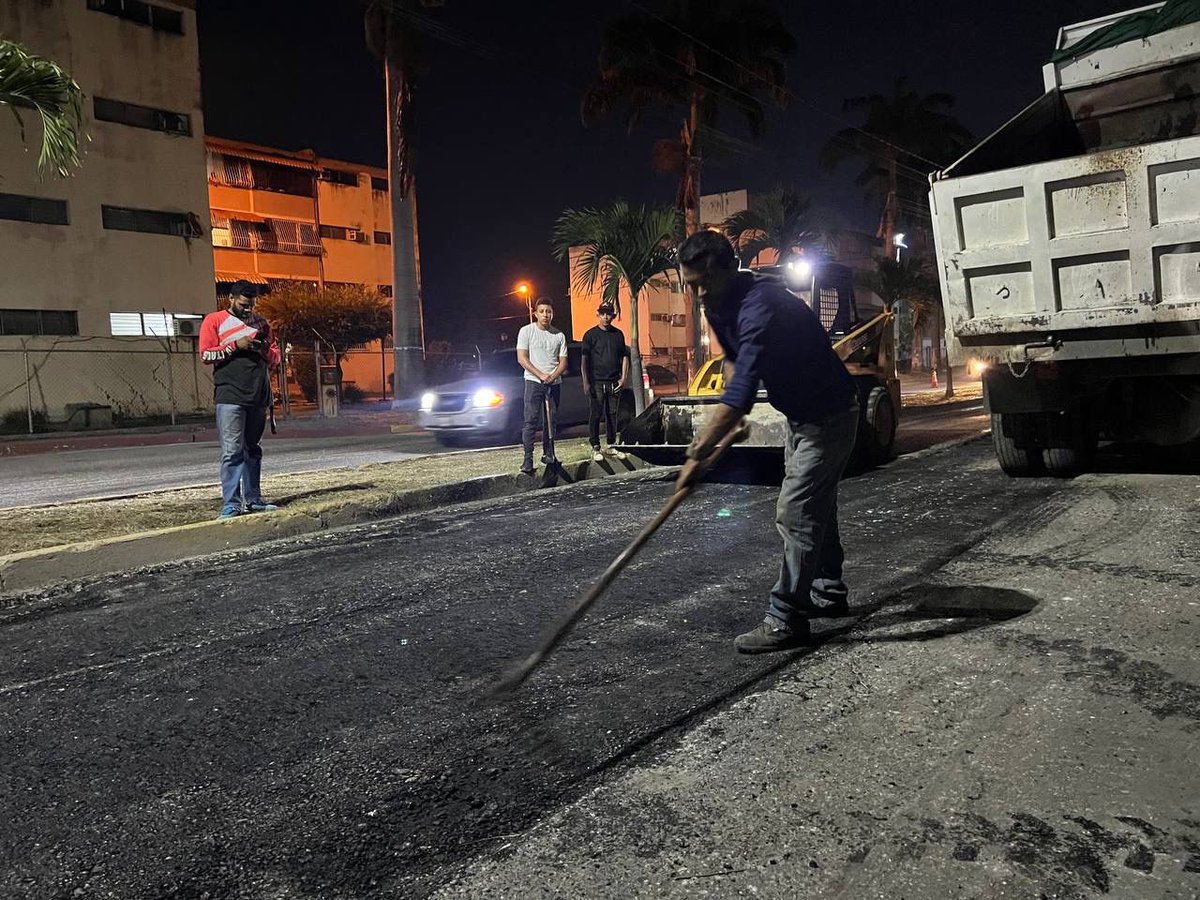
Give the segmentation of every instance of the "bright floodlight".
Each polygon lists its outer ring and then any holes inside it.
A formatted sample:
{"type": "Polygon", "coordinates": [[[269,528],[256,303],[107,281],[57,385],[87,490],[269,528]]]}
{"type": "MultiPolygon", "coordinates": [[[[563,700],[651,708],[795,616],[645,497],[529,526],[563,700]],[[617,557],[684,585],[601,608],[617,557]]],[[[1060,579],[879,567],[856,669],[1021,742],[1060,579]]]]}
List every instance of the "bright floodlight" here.
{"type": "Polygon", "coordinates": [[[905,242],[905,233],[896,233],[894,236],[894,244],[896,247],[905,248],[907,249],[907,245],[905,242]]]}
{"type": "Polygon", "coordinates": [[[432,411],[436,398],[436,394],[433,392],[426,392],[421,396],[420,407],[422,411],[432,411]]]}

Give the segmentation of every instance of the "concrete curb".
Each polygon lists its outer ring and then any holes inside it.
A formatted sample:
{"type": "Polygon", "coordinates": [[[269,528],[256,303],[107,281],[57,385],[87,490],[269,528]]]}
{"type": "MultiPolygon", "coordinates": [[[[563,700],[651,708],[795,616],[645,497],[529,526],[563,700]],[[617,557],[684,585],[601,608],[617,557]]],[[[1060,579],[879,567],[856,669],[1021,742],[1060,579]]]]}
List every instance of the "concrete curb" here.
{"type": "Polygon", "coordinates": [[[193,558],[448,505],[499,498],[580,481],[631,473],[649,466],[632,455],[626,461],[597,463],[587,461],[564,465],[557,471],[541,471],[533,478],[516,474],[491,475],[331,506],[311,512],[283,510],[273,513],[244,515],[233,519],[208,521],[0,556],[0,594],[27,591],[60,583],[193,558]]]}

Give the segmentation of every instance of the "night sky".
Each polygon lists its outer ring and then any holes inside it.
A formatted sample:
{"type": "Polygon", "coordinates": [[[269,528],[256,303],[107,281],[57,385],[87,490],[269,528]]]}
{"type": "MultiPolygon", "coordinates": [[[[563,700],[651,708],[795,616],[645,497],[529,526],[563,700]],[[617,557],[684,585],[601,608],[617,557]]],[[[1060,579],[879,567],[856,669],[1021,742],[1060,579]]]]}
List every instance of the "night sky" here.
{"type": "MultiPolygon", "coordinates": [[[[465,316],[496,316],[520,312],[515,299],[501,296],[522,278],[534,282],[538,294],[566,298],[567,268],[551,257],[549,240],[552,224],[563,208],[605,204],[618,197],[648,203],[672,203],[677,184],[649,167],[653,140],[677,135],[683,112],[651,116],[631,135],[617,119],[586,129],[579,120],[579,96],[594,74],[604,20],[632,9],[628,2],[446,0],[445,8],[429,10],[449,38],[429,37],[429,70],[418,88],[415,141],[424,305],[429,338],[454,338],[465,316]]],[[[959,118],[979,137],[991,132],[1042,92],[1041,67],[1051,53],[1059,26],[1138,6],[1133,0],[1012,0],[1008,2],[874,2],[793,3],[782,4],[800,48],[790,65],[791,106],[769,111],[766,139],[755,149],[717,164],[705,163],[703,193],[788,184],[835,207],[848,225],[874,231],[880,213],[852,186],[853,165],[831,179],[815,168],[820,147],[837,129],[858,122],[841,113],[843,97],[890,92],[896,76],[907,75],[917,91],[952,93],[959,118]]],[[[203,0],[197,5],[207,133],[288,149],[312,148],[322,155],[381,167],[387,162],[382,69],[364,47],[360,3],[355,0],[203,0]]],[[[741,124],[730,114],[721,129],[745,137],[741,124]]]]}

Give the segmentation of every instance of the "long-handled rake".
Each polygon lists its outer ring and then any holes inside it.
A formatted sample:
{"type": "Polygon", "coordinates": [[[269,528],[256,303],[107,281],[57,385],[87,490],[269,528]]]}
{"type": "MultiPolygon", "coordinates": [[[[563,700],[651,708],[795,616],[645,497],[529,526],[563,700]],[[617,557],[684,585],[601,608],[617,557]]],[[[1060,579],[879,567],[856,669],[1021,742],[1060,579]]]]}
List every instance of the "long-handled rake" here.
{"type": "Polygon", "coordinates": [[[712,452],[702,463],[693,481],[686,486],[675,491],[651,522],[646,525],[637,536],[610,564],[593,584],[579,595],[570,611],[550,630],[529,656],[497,682],[492,693],[501,693],[511,691],[520,686],[563,640],[570,631],[676,509],[692,492],[697,481],[710,471],[732,445],[745,439],[749,433],[748,423],[743,422],[718,443],[712,452]]]}

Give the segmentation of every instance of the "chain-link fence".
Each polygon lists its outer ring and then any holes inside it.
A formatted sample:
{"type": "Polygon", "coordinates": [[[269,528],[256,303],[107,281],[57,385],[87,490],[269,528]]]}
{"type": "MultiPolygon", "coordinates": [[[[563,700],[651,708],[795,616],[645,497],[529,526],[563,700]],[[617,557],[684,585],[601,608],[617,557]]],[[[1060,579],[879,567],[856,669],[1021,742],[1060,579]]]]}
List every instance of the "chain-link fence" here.
{"type": "Polygon", "coordinates": [[[212,414],[213,393],[210,369],[199,362],[193,339],[121,338],[32,338],[6,340],[0,347],[0,433],[33,433],[43,431],[96,429],[176,422],[182,418],[212,414]]]}

